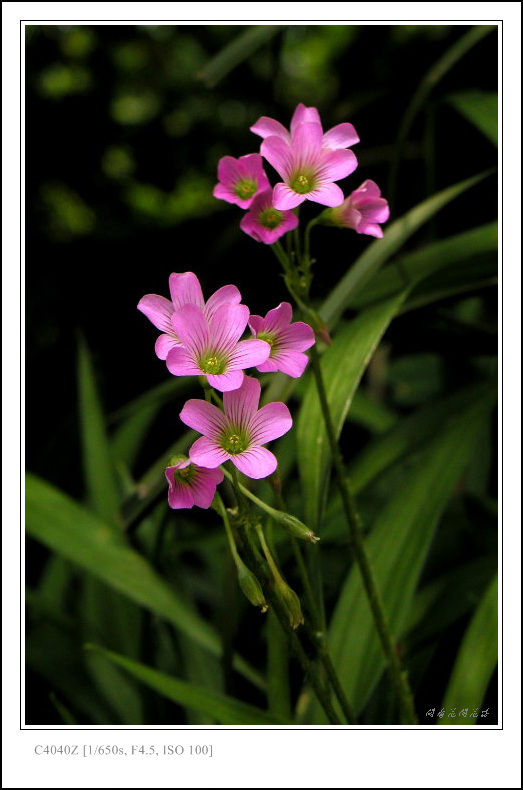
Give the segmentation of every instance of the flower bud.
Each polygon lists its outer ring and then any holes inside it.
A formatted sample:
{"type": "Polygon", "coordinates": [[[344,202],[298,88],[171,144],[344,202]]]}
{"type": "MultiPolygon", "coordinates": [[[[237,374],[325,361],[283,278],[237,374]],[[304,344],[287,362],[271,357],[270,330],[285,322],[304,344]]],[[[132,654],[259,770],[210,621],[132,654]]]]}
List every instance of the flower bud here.
{"type": "Polygon", "coordinates": [[[275,519],[283,528],[287,532],[294,537],[314,543],[318,542],[320,539],[314,532],[297,518],[292,515],[282,511],[277,511],[277,516],[275,519]]]}
{"type": "Polygon", "coordinates": [[[296,593],[279,577],[275,579],[275,586],[274,591],[286,610],[289,617],[289,621],[292,628],[295,629],[305,621],[302,613],[300,601],[296,593]]]}
{"type": "Polygon", "coordinates": [[[252,605],[260,607],[262,613],[267,612],[268,606],[264,597],[260,583],[251,571],[247,567],[239,557],[236,560],[236,564],[239,584],[243,592],[252,605]]]}

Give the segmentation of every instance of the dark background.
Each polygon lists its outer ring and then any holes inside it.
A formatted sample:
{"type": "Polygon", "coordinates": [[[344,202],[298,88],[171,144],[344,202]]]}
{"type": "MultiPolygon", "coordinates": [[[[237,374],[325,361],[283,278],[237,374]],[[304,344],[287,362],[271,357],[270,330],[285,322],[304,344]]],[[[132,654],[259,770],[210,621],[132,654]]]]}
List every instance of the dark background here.
{"type": "MultiPolygon", "coordinates": [[[[417,117],[406,143],[396,188],[391,194],[390,171],[401,119],[423,74],[467,31],[467,25],[322,25],[281,26],[214,84],[205,77],[208,62],[246,29],[242,26],[115,25],[47,25],[26,27],[26,294],[27,468],[79,498],[83,494],[77,419],[76,355],[79,336],[83,334],[92,353],[104,405],[109,414],[169,376],[153,352],[156,330],[135,307],[145,293],[167,294],[170,272],[195,271],[207,296],[226,283],[236,283],[252,312],[262,314],[287,297],[272,252],[240,231],[241,210],[212,198],[218,160],[223,155],[239,156],[259,150],[260,139],[248,129],[263,114],[288,124],[297,102],[318,107],[325,129],[344,121],[353,123],[362,141],[354,148],[360,166],[342,185],[346,194],[370,177],[391,201],[392,221],[432,193],[497,164],[493,145],[445,100],[455,91],[497,89],[497,35],[492,32],[473,48],[436,85],[426,110],[417,117]]],[[[447,369],[443,388],[451,391],[468,379],[467,357],[496,351],[495,335],[456,332],[442,317],[441,303],[397,318],[387,336],[391,357],[434,352],[441,356],[447,369]]],[[[406,249],[489,222],[495,217],[498,198],[492,177],[454,201],[412,238],[406,249]]],[[[316,277],[313,294],[320,301],[371,241],[352,232],[319,228],[315,232],[316,277]]],[[[144,470],[177,435],[177,415],[171,406],[154,425],[139,462],[144,470]]],[[[445,679],[464,627],[460,625],[436,660],[441,662],[445,679]]],[[[496,293],[481,292],[484,325],[496,326],[496,293]]],[[[28,582],[38,579],[45,551],[30,542],[28,582]]],[[[367,437],[356,428],[351,435],[353,453],[367,437]]],[[[317,209],[309,203],[302,214],[313,216],[317,209]]],[[[395,403],[400,410],[412,404],[395,403]]],[[[49,723],[50,708],[42,716],[49,723]]]]}

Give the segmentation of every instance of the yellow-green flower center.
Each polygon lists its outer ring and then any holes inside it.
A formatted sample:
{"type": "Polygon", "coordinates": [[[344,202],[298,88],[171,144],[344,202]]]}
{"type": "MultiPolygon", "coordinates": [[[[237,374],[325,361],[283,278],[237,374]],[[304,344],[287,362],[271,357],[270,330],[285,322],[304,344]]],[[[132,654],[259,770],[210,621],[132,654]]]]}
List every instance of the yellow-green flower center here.
{"type": "Polygon", "coordinates": [[[289,185],[293,191],[299,194],[305,194],[311,192],[315,187],[315,178],[310,174],[301,173],[297,173],[291,180],[289,185]]]}
{"type": "Polygon", "coordinates": [[[175,469],[174,474],[175,480],[185,485],[189,485],[192,481],[196,473],[196,470],[193,464],[189,464],[188,466],[181,469],[175,469]]]}
{"type": "Polygon", "coordinates": [[[274,229],[278,227],[283,220],[283,216],[282,212],[274,208],[270,208],[263,211],[259,213],[259,221],[262,226],[268,229],[274,229]]]}
{"type": "Polygon", "coordinates": [[[248,449],[250,443],[249,438],[245,431],[238,427],[234,427],[230,426],[223,434],[219,442],[222,448],[228,453],[232,455],[237,455],[248,449]]]}
{"type": "Polygon", "coordinates": [[[257,339],[262,340],[268,343],[271,347],[271,351],[270,355],[271,357],[277,343],[277,339],[274,334],[266,331],[262,331],[257,334],[257,339]]]}
{"type": "Polygon", "coordinates": [[[205,374],[212,375],[219,375],[224,373],[226,368],[226,360],[211,353],[211,354],[203,354],[199,361],[199,367],[205,374]]]}
{"type": "Polygon", "coordinates": [[[244,179],[237,182],[234,188],[234,192],[236,196],[243,200],[246,200],[253,196],[256,192],[258,187],[256,182],[250,179],[244,179]]]}

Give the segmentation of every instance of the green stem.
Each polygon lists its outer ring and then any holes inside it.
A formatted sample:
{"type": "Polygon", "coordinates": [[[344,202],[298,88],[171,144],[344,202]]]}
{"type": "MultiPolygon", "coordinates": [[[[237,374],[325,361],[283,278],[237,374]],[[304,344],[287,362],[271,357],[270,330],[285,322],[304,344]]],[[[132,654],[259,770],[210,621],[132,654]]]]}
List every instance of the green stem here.
{"type": "Polygon", "coordinates": [[[359,569],[381,643],[387,662],[392,681],[397,691],[404,720],[408,724],[418,724],[410,688],[393,643],[383,604],[365,548],[361,523],[344,469],[342,456],[339,449],[326,394],[318,352],[315,345],[310,349],[312,366],[328,437],[342,503],[348,525],[355,557],[359,569]]]}

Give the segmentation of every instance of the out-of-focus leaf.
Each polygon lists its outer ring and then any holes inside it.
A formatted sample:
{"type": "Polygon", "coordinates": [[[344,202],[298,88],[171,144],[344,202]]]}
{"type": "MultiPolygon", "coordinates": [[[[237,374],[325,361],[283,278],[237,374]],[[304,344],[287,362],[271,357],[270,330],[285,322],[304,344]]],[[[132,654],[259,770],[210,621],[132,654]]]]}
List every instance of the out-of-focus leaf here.
{"type": "Polygon", "coordinates": [[[108,417],[108,422],[111,424],[125,420],[136,415],[144,410],[148,407],[156,406],[160,406],[179,395],[184,395],[196,387],[195,380],[191,377],[171,377],[166,381],[152,388],[140,396],[127,403],[117,410],[111,413],[108,417]]]}
{"type": "MultiPolygon", "coordinates": [[[[327,397],[336,434],[339,436],[353,396],[363,373],[380,338],[401,305],[406,294],[403,293],[366,311],[341,330],[323,356],[321,362],[327,397]]],[[[315,382],[311,376],[297,422],[298,460],[304,495],[304,510],[306,523],[316,532],[319,527],[323,505],[327,496],[330,449],[315,382]]]]}
{"type": "MultiPolygon", "coordinates": [[[[26,477],[26,526],[29,534],[53,550],[61,554],[140,605],[166,619],[213,654],[219,656],[221,651],[219,640],[214,631],[189,608],[163,581],[143,558],[127,545],[122,534],[114,530],[94,515],[48,483],[30,474],[26,477]]],[[[253,682],[260,686],[259,677],[240,658],[234,663],[240,671],[253,682]]]]}
{"type": "Polygon", "coordinates": [[[418,292],[417,285],[432,275],[439,274],[443,271],[461,269],[464,264],[472,260],[476,266],[478,258],[488,253],[496,253],[498,244],[497,223],[494,222],[431,244],[398,259],[382,270],[358,292],[350,295],[346,306],[358,310],[392,296],[405,288],[405,278],[413,287],[413,293],[408,300],[416,298],[418,292]]]}
{"type": "Polygon", "coordinates": [[[376,438],[366,446],[349,468],[349,476],[355,493],[360,491],[388,467],[401,458],[417,450],[432,439],[438,433],[445,428],[448,423],[472,401],[489,393],[496,394],[491,384],[468,387],[450,396],[423,406],[408,417],[404,419],[386,433],[376,438]]]}
{"type": "Polygon", "coordinates": [[[414,645],[425,644],[437,634],[441,633],[478,604],[497,567],[497,556],[489,555],[463,564],[443,576],[429,583],[416,594],[413,600],[408,623],[406,629],[409,633],[409,644],[414,645]]]}
{"type": "Polygon", "coordinates": [[[368,429],[373,433],[382,433],[390,429],[396,423],[397,418],[393,411],[384,405],[372,399],[360,390],[356,392],[353,398],[348,417],[350,421],[358,424],[368,429]]]}
{"type": "Polygon", "coordinates": [[[81,435],[84,471],[88,498],[91,508],[110,526],[117,528],[120,522],[118,496],[115,472],[105,428],[105,422],[95,383],[95,377],[90,355],[85,341],[80,339],[78,353],[78,379],[81,435]]]}
{"type": "MultiPolygon", "coordinates": [[[[378,518],[366,540],[367,552],[384,605],[392,634],[397,639],[402,635],[408,622],[409,608],[436,526],[450,496],[474,448],[478,430],[492,407],[492,396],[488,395],[472,404],[450,422],[426,449],[409,478],[407,489],[401,489],[394,495],[378,518]]],[[[344,689],[358,712],[363,708],[384,669],[385,665],[370,608],[364,595],[358,569],[354,566],[349,573],[334,611],[329,631],[329,644],[332,658],[344,689]]],[[[321,717],[321,712],[315,705],[315,715],[321,717]]]]}
{"type": "Polygon", "coordinates": [[[207,87],[213,88],[218,82],[238,65],[245,60],[262,45],[276,35],[285,26],[279,25],[256,25],[248,28],[224,48],[205,65],[198,75],[207,87]]]}
{"type": "Polygon", "coordinates": [[[497,94],[492,92],[472,91],[459,92],[447,97],[446,101],[450,104],[482,132],[496,147],[498,143],[498,98],[497,94]]]}
{"type": "Polygon", "coordinates": [[[268,651],[267,666],[268,688],[268,703],[271,714],[290,720],[291,716],[289,679],[289,651],[284,633],[273,611],[268,611],[267,632],[268,651]]]}
{"type": "Polygon", "coordinates": [[[446,205],[489,175],[492,171],[487,171],[450,187],[432,196],[416,206],[386,229],[383,239],[378,239],[369,245],[336,286],[320,308],[319,312],[329,326],[333,326],[344,311],[359,294],[367,283],[374,277],[380,268],[404,243],[412,234],[446,205]]]}
{"type": "Polygon", "coordinates": [[[93,646],[89,646],[110,661],[122,668],[160,694],[181,705],[190,707],[213,717],[222,724],[235,725],[264,725],[291,724],[292,721],[275,716],[231,697],[201,688],[193,684],[166,675],[155,670],[109,651],[93,646]]]}
{"type": "Polygon", "coordinates": [[[111,444],[112,454],[115,462],[120,461],[124,462],[127,468],[132,469],[147,432],[158,413],[161,404],[152,404],[144,408],[129,418],[119,426],[113,437],[111,444]]]}
{"type": "Polygon", "coordinates": [[[497,663],[498,607],[498,580],[496,575],[486,591],[469,625],[462,641],[444,698],[443,707],[447,713],[454,708],[458,709],[455,718],[444,717],[438,720],[437,724],[466,725],[475,724],[478,720],[459,716],[460,711],[466,709],[471,712],[482,705],[489,683],[497,663]]]}

